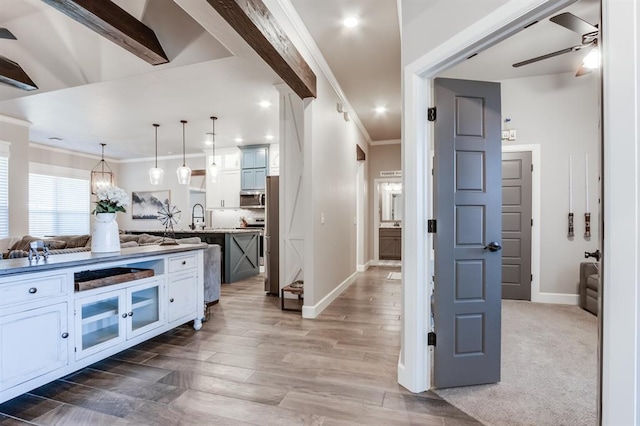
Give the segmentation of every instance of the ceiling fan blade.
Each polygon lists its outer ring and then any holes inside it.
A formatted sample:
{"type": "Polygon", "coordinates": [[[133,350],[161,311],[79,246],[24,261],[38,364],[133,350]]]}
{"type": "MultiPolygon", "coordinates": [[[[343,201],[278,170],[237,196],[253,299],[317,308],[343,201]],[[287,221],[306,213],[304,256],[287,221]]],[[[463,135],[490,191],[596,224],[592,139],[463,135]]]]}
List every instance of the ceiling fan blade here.
{"type": "Polygon", "coordinates": [[[582,49],[585,46],[581,45],[571,47],[567,48],[540,56],[523,61],[516,63],[511,66],[518,67],[526,65],[550,58],[582,49]]]}
{"type": "Polygon", "coordinates": [[[550,18],[550,22],[551,21],[568,29],[578,33],[578,34],[582,35],[598,31],[599,29],[578,17],[568,12],[565,12],[550,18]]]}
{"type": "Polygon", "coordinates": [[[17,40],[17,38],[6,28],[0,28],[0,39],[6,39],[17,40]]]}

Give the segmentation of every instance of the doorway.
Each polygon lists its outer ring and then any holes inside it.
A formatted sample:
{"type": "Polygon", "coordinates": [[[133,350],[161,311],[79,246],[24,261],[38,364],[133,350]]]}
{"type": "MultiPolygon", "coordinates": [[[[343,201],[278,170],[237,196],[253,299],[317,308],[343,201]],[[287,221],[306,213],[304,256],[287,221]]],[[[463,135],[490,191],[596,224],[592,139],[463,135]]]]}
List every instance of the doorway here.
{"type": "Polygon", "coordinates": [[[402,178],[378,178],[374,180],[374,194],[373,201],[374,205],[373,238],[373,246],[374,250],[373,261],[374,265],[395,266],[400,266],[402,258],[402,226],[404,213],[403,210],[404,203],[403,199],[402,178]]]}

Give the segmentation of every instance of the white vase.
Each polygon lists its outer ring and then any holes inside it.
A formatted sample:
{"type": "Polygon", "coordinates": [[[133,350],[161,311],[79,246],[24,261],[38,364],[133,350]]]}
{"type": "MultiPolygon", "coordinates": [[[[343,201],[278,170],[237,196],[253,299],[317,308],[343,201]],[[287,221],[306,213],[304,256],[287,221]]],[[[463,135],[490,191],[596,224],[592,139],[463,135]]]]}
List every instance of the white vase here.
{"type": "Polygon", "coordinates": [[[116,252],[120,251],[120,245],[118,225],[115,219],[116,217],[116,213],[96,213],[92,231],[91,247],[91,251],[97,253],[116,252]]]}

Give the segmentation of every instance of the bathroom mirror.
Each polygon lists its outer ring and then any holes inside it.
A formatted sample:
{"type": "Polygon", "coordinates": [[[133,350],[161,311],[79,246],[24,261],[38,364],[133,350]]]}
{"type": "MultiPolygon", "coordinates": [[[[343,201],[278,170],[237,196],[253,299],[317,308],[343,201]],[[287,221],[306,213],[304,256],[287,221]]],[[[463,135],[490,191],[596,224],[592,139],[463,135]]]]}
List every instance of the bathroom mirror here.
{"type": "Polygon", "coordinates": [[[379,204],[380,218],[380,222],[396,222],[402,220],[402,209],[403,205],[402,192],[402,184],[398,182],[385,182],[379,184],[379,194],[380,206],[379,204]]]}

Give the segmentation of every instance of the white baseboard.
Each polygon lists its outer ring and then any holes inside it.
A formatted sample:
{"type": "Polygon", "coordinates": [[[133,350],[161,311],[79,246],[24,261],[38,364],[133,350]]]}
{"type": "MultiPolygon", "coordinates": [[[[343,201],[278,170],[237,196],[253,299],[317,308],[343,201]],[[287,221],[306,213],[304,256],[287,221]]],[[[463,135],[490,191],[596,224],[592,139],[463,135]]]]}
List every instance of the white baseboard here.
{"type": "Polygon", "coordinates": [[[355,272],[345,280],[316,304],[312,306],[303,306],[302,311],[302,317],[306,319],[313,319],[320,315],[324,309],[340,295],[343,291],[347,289],[349,285],[355,281],[358,272],[355,272]]]}
{"type": "Polygon", "coordinates": [[[368,270],[371,265],[371,261],[367,261],[364,265],[358,265],[357,267],[357,271],[360,272],[364,272],[368,270]]]}
{"type": "Polygon", "coordinates": [[[579,295],[575,294],[569,294],[547,293],[541,292],[536,295],[532,294],[532,302],[541,303],[559,304],[572,305],[579,305],[579,295]]]}

